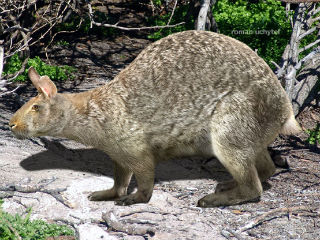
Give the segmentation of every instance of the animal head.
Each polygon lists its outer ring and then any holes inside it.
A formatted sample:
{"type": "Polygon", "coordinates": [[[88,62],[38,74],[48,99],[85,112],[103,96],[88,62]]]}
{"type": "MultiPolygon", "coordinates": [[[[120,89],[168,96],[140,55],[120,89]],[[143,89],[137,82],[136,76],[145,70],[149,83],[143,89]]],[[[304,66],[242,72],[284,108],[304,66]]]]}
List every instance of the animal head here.
{"type": "Polygon", "coordinates": [[[55,135],[57,132],[57,125],[61,124],[60,129],[63,122],[61,118],[64,114],[64,107],[63,98],[57,94],[57,89],[55,85],[48,76],[40,76],[32,66],[28,71],[28,75],[33,84],[38,91],[38,95],[34,97],[27,102],[17,111],[11,119],[9,123],[10,128],[14,134],[17,138],[22,139],[31,137],[35,137],[47,135],[55,135]],[[59,123],[60,119],[62,121],[59,123]]]}

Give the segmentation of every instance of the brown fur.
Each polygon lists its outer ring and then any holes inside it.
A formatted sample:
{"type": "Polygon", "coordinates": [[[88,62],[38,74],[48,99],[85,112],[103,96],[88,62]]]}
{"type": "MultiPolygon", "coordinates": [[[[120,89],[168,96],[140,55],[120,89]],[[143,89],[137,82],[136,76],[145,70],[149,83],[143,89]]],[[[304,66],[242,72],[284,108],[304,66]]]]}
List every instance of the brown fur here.
{"type": "Polygon", "coordinates": [[[208,207],[237,204],[257,198],[262,194],[261,182],[267,180],[274,172],[274,166],[266,147],[281,133],[294,133],[300,130],[294,118],[290,102],[278,80],[266,63],[244,44],[227,36],[209,32],[195,31],[188,31],[171,35],[152,44],[139,54],[137,58],[112,81],[104,86],[83,93],[73,94],[58,94],[54,85],[47,77],[40,77],[33,68],[29,70],[30,78],[40,94],[28,102],[11,118],[10,125],[15,135],[19,137],[32,137],[45,135],[66,137],[105,151],[114,161],[115,183],[112,189],[91,193],[90,200],[107,200],[116,199],[118,204],[125,205],[142,202],[148,202],[152,194],[154,179],[154,169],[157,162],[173,158],[197,155],[208,157],[216,156],[232,175],[234,180],[226,183],[220,183],[215,192],[204,197],[197,203],[202,207],[208,207]],[[137,179],[138,192],[127,196],[127,188],[133,173],[137,179]],[[39,105],[35,110],[34,105],[39,105]]]}

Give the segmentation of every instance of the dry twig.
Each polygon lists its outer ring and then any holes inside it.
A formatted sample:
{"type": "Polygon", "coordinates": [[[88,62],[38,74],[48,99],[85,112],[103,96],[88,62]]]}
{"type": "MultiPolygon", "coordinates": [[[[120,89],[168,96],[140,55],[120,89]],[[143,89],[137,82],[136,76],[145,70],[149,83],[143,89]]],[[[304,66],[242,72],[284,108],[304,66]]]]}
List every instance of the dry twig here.
{"type": "Polygon", "coordinates": [[[124,221],[119,220],[116,216],[113,211],[109,211],[111,212],[103,213],[102,215],[102,219],[106,222],[110,229],[111,229],[115,231],[122,232],[126,233],[130,235],[138,235],[142,236],[147,234],[152,236],[154,235],[156,230],[154,228],[147,226],[141,226],[141,224],[146,224],[142,222],[139,223],[137,219],[134,224],[130,223],[131,224],[126,224],[126,222],[124,221]]]}
{"type": "Polygon", "coordinates": [[[306,206],[295,206],[297,207],[280,208],[274,209],[268,212],[267,212],[256,218],[244,226],[240,228],[235,232],[240,233],[241,233],[258,226],[265,222],[270,221],[273,219],[278,218],[284,216],[288,216],[294,212],[314,212],[317,210],[306,206]]]}
{"type": "Polygon", "coordinates": [[[0,187],[0,191],[4,192],[15,193],[13,192],[28,193],[35,193],[39,192],[48,194],[55,198],[58,201],[67,207],[70,208],[69,204],[65,201],[61,195],[62,192],[66,191],[66,188],[50,189],[44,189],[44,187],[48,185],[47,183],[45,184],[41,184],[37,186],[31,186],[27,185],[25,186],[17,184],[13,184],[2,186],[0,187]]]}
{"type": "Polygon", "coordinates": [[[118,29],[126,31],[131,31],[150,30],[154,30],[158,29],[171,28],[185,24],[185,22],[181,22],[173,25],[169,25],[170,21],[168,21],[168,24],[163,26],[158,26],[140,27],[128,27],[120,26],[116,24],[100,23],[95,21],[94,19],[94,15],[92,9],[91,3],[88,0],[87,2],[88,8],[90,21],[91,23],[90,27],[92,28],[93,24],[94,25],[101,27],[109,27],[118,29]]]}

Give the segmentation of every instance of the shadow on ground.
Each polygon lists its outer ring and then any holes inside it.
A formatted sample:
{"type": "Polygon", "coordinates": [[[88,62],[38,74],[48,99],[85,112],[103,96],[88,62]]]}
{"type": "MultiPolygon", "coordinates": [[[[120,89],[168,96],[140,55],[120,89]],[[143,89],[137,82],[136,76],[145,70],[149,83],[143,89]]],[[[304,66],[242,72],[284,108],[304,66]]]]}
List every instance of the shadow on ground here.
{"type": "MultiPolygon", "coordinates": [[[[21,167],[29,171],[33,171],[49,169],[67,169],[77,171],[100,174],[111,177],[113,176],[113,165],[112,161],[104,152],[94,149],[69,149],[59,142],[55,140],[51,141],[41,139],[45,144],[46,151],[35,154],[27,158],[20,162],[21,167]]],[[[206,179],[210,179],[218,181],[223,181],[229,178],[229,175],[220,163],[215,159],[206,160],[204,159],[195,158],[193,159],[181,159],[163,162],[158,164],[156,171],[156,181],[183,180],[206,179]]]]}

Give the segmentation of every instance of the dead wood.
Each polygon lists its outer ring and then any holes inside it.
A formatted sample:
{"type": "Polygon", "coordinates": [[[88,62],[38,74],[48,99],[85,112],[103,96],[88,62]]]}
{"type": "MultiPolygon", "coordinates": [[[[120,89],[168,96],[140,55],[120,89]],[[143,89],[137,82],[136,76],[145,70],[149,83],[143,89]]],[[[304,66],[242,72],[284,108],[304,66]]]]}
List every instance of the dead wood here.
{"type": "Polygon", "coordinates": [[[245,240],[245,238],[243,237],[238,233],[233,230],[229,229],[226,229],[221,231],[221,235],[227,239],[230,240],[234,238],[238,239],[239,240],[245,240]]]}
{"type": "MultiPolygon", "coordinates": [[[[150,224],[150,221],[139,221],[138,219],[133,222],[134,221],[127,221],[129,220],[124,221],[117,218],[113,211],[109,211],[111,212],[103,213],[102,215],[102,219],[104,220],[111,230],[125,233],[131,235],[138,235],[142,236],[147,235],[153,236],[156,232],[155,228],[148,226],[140,226],[146,224],[150,224]]],[[[151,225],[157,225],[154,221],[151,225]]]]}
{"type": "Polygon", "coordinates": [[[2,186],[0,186],[0,192],[6,192],[4,193],[8,194],[3,196],[10,197],[15,196],[15,192],[26,193],[35,193],[39,192],[48,194],[55,198],[58,201],[67,207],[70,208],[69,204],[64,199],[61,195],[61,193],[67,190],[66,188],[48,189],[43,188],[49,184],[50,183],[44,183],[46,184],[41,184],[33,186],[27,185],[14,184],[10,184],[2,186]]]}
{"type": "Polygon", "coordinates": [[[289,43],[286,48],[282,56],[282,59],[280,64],[273,63],[277,68],[276,72],[277,76],[282,82],[289,97],[292,101],[295,115],[302,111],[305,105],[311,100],[315,98],[316,90],[316,84],[318,80],[318,74],[313,74],[307,75],[303,78],[297,76],[298,72],[305,71],[305,69],[310,69],[310,62],[312,62],[312,69],[318,69],[320,62],[320,57],[319,53],[320,49],[318,45],[320,41],[320,31],[319,24],[314,26],[320,19],[316,14],[320,11],[320,7],[315,3],[301,3],[296,7],[292,22],[292,32],[289,43]],[[317,39],[302,48],[300,43],[308,36],[315,33],[317,30],[317,39]],[[303,57],[303,52],[311,49],[310,53],[303,57]]]}
{"type": "Polygon", "coordinates": [[[261,215],[254,219],[250,222],[237,230],[237,233],[241,233],[256,227],[264,223],[265,222],[271,221],[272,219],[279,218],[285,216],[291,217],[290,216],[290,215],[299,213],[300,212],[306,212],[316,214],[319,216],[320,212],[320,209],[310,207],[306,206],[295,206],[297,207],[280,208],[274,209],[261,215]]]}

